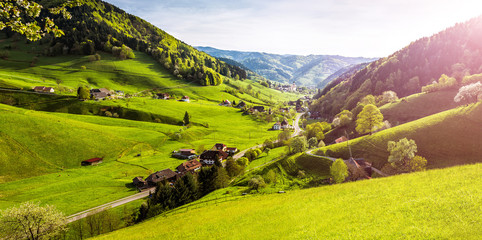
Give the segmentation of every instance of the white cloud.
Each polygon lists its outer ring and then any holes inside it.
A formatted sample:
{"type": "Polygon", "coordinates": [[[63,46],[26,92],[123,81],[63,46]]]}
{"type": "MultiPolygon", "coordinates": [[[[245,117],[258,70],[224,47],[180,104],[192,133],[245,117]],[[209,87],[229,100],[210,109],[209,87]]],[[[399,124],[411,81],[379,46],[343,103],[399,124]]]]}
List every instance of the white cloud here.
{"type": "Polygon", "coordinates": [[[149,1],[107,0],[115,5],[143,18],[185,42],[192,45],[212,46],[217,48],[250,51],[260,51],[278,53],[307,54],[335,54],[349,56],[386,56],[419,38],[430,35],[451,26],[457,22],[465,21],[480,14],[481,3],[474,0],[431,0],[427,1],[411,0],[390,1],[386,0],[300,0],[296,1],[284,0],[267,0],[263,1],[247,0],[236,1],[208,0],[175,0],[149,1]]]}

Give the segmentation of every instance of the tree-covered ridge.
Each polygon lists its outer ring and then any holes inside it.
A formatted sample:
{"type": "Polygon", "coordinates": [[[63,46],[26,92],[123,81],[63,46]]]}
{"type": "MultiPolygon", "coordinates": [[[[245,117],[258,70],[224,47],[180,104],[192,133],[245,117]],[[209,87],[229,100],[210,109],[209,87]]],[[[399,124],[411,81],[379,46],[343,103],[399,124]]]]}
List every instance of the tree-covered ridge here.
{"type": "MultiPolygon", "coordinates": [[[[197,82],[203,85],[217,85],[223,82],[221,75],[239,79],[246,79],[246,73],[243,69],[225,63],[203,52],[197,50],[144,20],[136,16],[127,13],[111,4],[98,0],[81,0],[80,6],[67,9],[72,15],[71,19],[60,18],[45,11],[42,15],[48,16],[54,20],[60,28],[65,32],[65,36],[57,39],[47,35],[42,41],[43,44],[49,44],[48,54],[52,55],[67,54],[92,54],[96,51],[102,51],[113,52],[124,46],[147,53],[177,77],[187,80],[197,82]]],[[[45,3],[55,5],[63,0],[45,3]]]]}
{"type": "Polygon", "coordinates": [[[398,96],[403,97],[415,93],[420,92],[422,87],[438,80],[444,74],[455,78],[460,84],[464,76],[482,72],[482,60],[480,56],[482,50],[482,16],[463,22],[430,37],[426,37],[413,42],[408,46],[387,57],[378,60],[359,71],[336,80],[337,84],[328,85],[323,94],[313,106],[311,110],[323,113],[325,117],[332,117],[343,109],[353,109],[362,98],[368,94],[379,95],[385,91],[391,90],[396,92],[398,96]]]}

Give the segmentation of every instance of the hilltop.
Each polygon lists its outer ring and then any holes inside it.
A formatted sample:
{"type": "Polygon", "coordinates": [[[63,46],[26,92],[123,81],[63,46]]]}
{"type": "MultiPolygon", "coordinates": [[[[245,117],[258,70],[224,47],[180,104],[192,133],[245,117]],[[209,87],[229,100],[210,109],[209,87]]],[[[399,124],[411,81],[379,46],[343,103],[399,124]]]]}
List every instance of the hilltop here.
{"type": "Polygon", "coordinates": [[[482,36],[482,15],[464,23],[460,23],[430,37],[425,37],[413,42],[409,45],[387,57],[383,58],[371,63],[364,68],[340,79],[334,81],[334,84],[328,85],[324,90],[323,95],[309,108],[313,111],[322,113],[325,117],[330,118],[344,109],[351,110],[364,96],[371,94],[375,96],[389,90],[395,91],[399,97],[403,97],[420,92],[421,88],[426,85],[438,80],[443,73],[455,78],[459,84],[464,76],[482,72],[482,60],[477,56],[482,50],[480,40],[482,36]]]}
{"type": "Polygon", "coordinates": [[[284,194],[274,194],[237,198],[227,195],[203,204],[197,204],[168,213],[134,226],[101,236],[95,239],[152,239],[156,238],[175,239],[202,239],[211,238],[234,239],[299,239],[303,238],[330,239],[382,238],[399,239],[425,239],[429,238],[474,239],[479,235],[481,216],[480,205],[481,197],[481,164],[478,164],[391,177],[288,192],[284,194]]]}
{"type": "Polygon", "coordinates": [[[256,52],[246,52],[216,49],[211,47],[195,47],[198,49],[218,58],[225,58],[234,60],[242,64],[247,68],[270,80],[285,83],[290,83],[295,82],[300,85],[323,87],[328,83],[324,81],[331,75],[343,68],[353,65],[374,61],[374,59],[359,57],[347,57],[331,55],[310,55],[306,56],[296,55],[284,55],[256,52]]]}

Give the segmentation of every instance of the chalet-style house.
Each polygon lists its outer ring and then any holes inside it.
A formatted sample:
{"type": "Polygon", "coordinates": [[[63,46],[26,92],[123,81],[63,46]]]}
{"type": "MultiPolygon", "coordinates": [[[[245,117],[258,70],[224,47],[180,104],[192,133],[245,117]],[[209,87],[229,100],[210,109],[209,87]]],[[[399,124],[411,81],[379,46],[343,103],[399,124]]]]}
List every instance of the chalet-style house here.
{"type": "Polygon", "coordinates": [[[84,166],[97,165],[101,163],[102,163],[103,159],[104,158],[94,158],[86,160],[85,160],[81,162],[81,166],[84,166]]]}
{"type": "Polygon", "coordinates": [[[335,141],[335,143],[340,143],[344,142],[348,140],[345,136],[344,136],[337,138],[335,141]]]}
{"type": "Polygon", "coordinates": [[[232,105],[230,101],[228,100],[224,100],[218,105],[223,106],[227,106],[228,107],[232,105]]]}
{"type": "Polygon", "coordinates": [[[240,101],[237,105],[236,108],[242,109],[242,108],[246,107],[246,103],[244,101],[240,101]]]}
{"type": "Polygon", "coordinates": [[[181,159],[189,159],[193,157],[191,156],[196,156],[196,153],[194,149],[180,149],[179,151],[175,151],[172,153],[172,157],[178,158],[181,159]]]}
{"type": "Polygon", "coordinates": [[[215,161],[217,160],[221,161],[225,160],[228,156],[228,153],[224,152],[226,151],[219,150],[210,150],[203,152],[200,156],[200,160],[202,164],[207,165],[214,165],[215,161]]]}
{"type": "Polygon", "coordinates": [[[281,129],[285,129],[290,128],[290,125],[289,125],[287,120],[285,118],[280,124],[281,129]]]}
{"type": "Polygon", "coordinates": [[[212,149],[212,150],[225,151],[227,150],[227,146],[225,144],[221,143],[218,143],[214,145],[212,149]]]}
{"type": "Polygon", "coordinates": [[[180,101],[189,102],[190,102],[190,98],[187,96],[183,96],[180,101]]]}
{"type": "Polygon", "coordinates": [[[270,129],[277,130],[281,130],[281,123],[277,122],[274,124],[273,123],[273,127],[270,129]]]}
{"type": "Polygon", "coordinates": [[[53,93],[55,92],[54,88],[50,87],[41,86],[37,86],[33,88],[34,91],[38,93],[53,93]]]}
{"type": "Polygon", "coordinates": [[[142,179],[142,177],[135,177],[133,180],[133,184],[136,188],[140,190],[147,187],[148,186],[147,182],[142,179]]]}
{"type": "Polygon", "coordinates": [[[148,176],[145,180],[148,184],[150,186],[156,186],[157,183],[165,180],[170,181],[175,181],[177,177],[177,174],[173,171],[170,169],[164,169],[166,170],[159,171],[152,174],[148,176]]]}
{"type": "Polygon", "coordinates": [[[238,150],[236,147],[227,147],[226,150],[227,153],[231,156],[235,154],[238,150]]]}
{"type": "Polygon", "coordinates": [[[189,172],[193,173],[198,170],[201,169],[202,165],[200,162],[194,159],[194,160],[187,161],[183,163],[176,168],[177,172],[182,174],[185,173],[189,172]]]}
{"type": "Polygon", "coordinates": [[[361,175],[356,177],[358,177],[357,181],[359,179],[370,179],[372,174],[372,167],[371,163],[366,162],[364,159],[360,158],[355,159],[353,158],[348,159],[350,160],[345,160],[346,164],[349,165],[356,167],[358,169],[363,170],[361,175]]]}
{"type": "Polygon", "coordinates": [[[166,93],[157,93],[159,94],[155,94],[157,95],[157,99],[161,99],[166,100],[170,99],[170,95],[166,93]]]}
{"type": "Polygon", "coordinates": [[[265,112],[264,106],[255,106],[251,109],[253,109],[253,111],[261,112],[265,112]]]}
{"type": "Polygon", "coordinates": [[[102,88],[98,89],[92,89],[90,90],[91,96],[92,97],[97,100],[101,100],[107,98],[109,96],[113,95],[113,92],[105,88],[102,88]]]}

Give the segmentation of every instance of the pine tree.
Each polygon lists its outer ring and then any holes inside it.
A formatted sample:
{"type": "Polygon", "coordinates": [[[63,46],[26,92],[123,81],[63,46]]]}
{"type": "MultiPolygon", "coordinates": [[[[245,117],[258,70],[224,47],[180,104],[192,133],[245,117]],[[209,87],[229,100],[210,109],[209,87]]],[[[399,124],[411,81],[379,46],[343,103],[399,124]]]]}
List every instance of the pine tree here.
{"type": "Polygon", "coordinates": [[[183,121],[184,125],[188,125],[190,122],[190,116],[188,112],[186,110],[183,121]]]}

